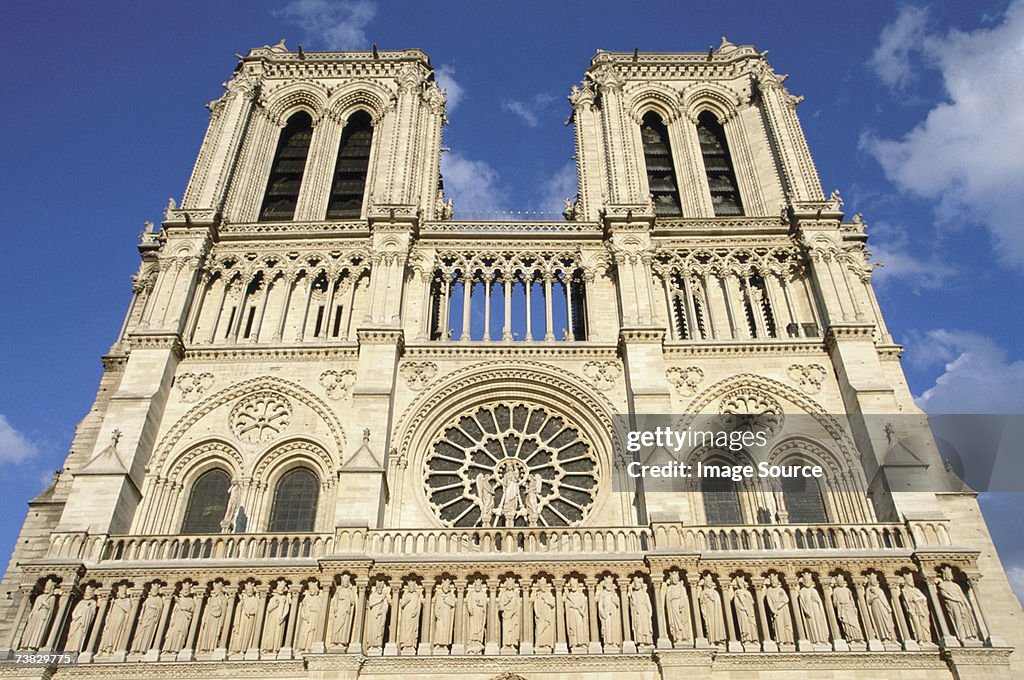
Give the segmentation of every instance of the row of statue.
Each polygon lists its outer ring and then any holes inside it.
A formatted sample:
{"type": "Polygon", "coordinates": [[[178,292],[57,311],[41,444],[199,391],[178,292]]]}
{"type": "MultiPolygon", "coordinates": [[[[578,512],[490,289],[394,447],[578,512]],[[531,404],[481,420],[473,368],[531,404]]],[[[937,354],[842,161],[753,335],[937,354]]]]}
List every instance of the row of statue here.
{"type": "Polygon", "coordinates": [[[930,598],[918,586],[913,573],[892,574],[887,589],[873,570],[854,582],[845,575],[817,576],[808,570],[791,580],[772,570],[763,578],[686,574],[677,569],[653,575],[551,578],[472,578],[467,580],[379,577],[355,582],[350,573],[341,574],[327,589],[318,578],[290,582],[282,577],[263,584],[249,578],[234,586],[217,579],[204,588],[188,579],[175,586],[154,582],[139,588],[122,581],[106,589],[88,581],[63,624],[69,601],[53,577],[44,580],[25,618],[17,649],[81,652],[80,661],[94,658],[158,660],[286,658],[325,651],[393,655],[592,653],[644,652],[659,647],[723,646],[733,651],[908,649],[933,648],[937,634],[944,644],[980,645],[986,634],[973,586],[964,591],[947,565],[928,587],[930,598]]]}

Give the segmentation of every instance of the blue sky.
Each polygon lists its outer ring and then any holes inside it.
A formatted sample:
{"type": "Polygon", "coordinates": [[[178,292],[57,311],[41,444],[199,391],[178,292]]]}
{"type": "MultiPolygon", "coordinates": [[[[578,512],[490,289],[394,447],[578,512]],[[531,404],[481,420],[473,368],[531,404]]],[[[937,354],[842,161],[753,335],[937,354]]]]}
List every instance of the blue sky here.
{"type": "MultiPolygon", "coordinates": [[[[157,221],[169,195],[180,199],[208,120],[205,103],[218,97],[235,64],[234,54],[284,38],[309,50],[419,47],[428,53],[449,96],[449,125],[444,132],[446,186],[459,211],[558,210],[574,184],[567,90],[580,78],[596,50],[698,51],[720,43],[721,36],[765,50],[793,93],[807,98],[798,109],[826,191],[841,188],[848,213],[863,212],[872,234],[871,249],[886,265],[875,273],[879,296],[893,335],[909,347],[903,362],[915,397],[932,412],[1024,412],[1024,356],[1020,299],[1024,298],[1024,150],[1024,0],[941,4],[841,3],[524,2],[481,3],[281,1],[244,3],[16,3],[6,9],[0,52],[4,56],[0,196],[6,208],[0,218],[0,351],[0,478],[7,510],[0,517],[0,554],[8,556],[24,515],[24,504],[63,462],[77,422],[91,405],[100,373],[100,360],[121,324],[138,258],[134,245],[143,220],[157,221]]],[[[1017,494],[993,494],[982,502],[1018,593],[1024,591],[1024,524],[1017,494]]]]}

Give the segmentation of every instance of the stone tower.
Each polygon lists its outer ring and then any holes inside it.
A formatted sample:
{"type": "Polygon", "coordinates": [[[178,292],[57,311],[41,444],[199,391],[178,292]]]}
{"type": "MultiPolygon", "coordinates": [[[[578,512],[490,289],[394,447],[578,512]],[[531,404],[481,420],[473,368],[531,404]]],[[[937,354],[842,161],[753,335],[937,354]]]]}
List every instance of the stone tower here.
{"type": "Polygon", "coordinates": [[[758,51],[724,41],[716,51],[678,54],[598,53],[571,95],[579,184],[560,221],[456,221],[438,169],[446,98],[420,50],[295,54],[282,44],[250,50],[211,108],[210,124],[180,205],[171,200],[160,228],[142,232],[131,305],[109,354],[94,407],[79,427],[62,473],[34,500],[2,584],[0,646],[6,651],[68,652],[79,667],[54,673],[135,677],[265,673],[290,678],[459,674],[469,677],[774,677],[834,669],[845,677],[1010,678],[1019,673],[1020,613],[971,492],[945,471],[922,414],[915,408],[872,288],[864,222],[845,219],[838,191],[825,197],[796,114],[797,103],[758,51]],[[762,428],[765,444],[741,453],[703,444],[676,452],[689,464],[815,464],[824,476],[801,486],[761,479],[688,480],[666,491],[638,477],[622,433],[661,413],[684,429],[706,416],[762,428]]]}

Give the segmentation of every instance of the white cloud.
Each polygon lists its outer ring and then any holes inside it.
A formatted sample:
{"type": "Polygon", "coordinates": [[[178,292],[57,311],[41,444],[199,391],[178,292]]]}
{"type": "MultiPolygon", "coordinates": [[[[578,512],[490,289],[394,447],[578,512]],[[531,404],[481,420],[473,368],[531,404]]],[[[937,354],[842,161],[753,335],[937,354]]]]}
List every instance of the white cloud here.
{"type": "Polygon", "coordinates": [[[911,56],[914,51],[920,49],[920,45],[926,34],[928,15],[928,9],[909,6],[903,6],[896,19],[882,30],[878,44],[872,54],[869,64],[886,85],[895,88],[902,89],[910,82],[912,74],[911,56]]]}
{"type": "Polygon", "coordinates": [[[916,398],[918,405],[928,413],[1024,413],[1024,360],[1009,361],[1005,351],[987,336],[971,332],[941,329],[934,329],[923,335],[911,350],[913,361],[921,365],[945,363],[944,371],[936,380],[934,385],[916,398]]]}
{"type": "Polygon", "coordinates": [[[880,287],[901,282],[907,283],[915,292],[940,287],[954,272],[954,267],[942,261],[935,252],[927,254],[912,246],[905,230],[893,227],[887,223],[881,221],[870,225],[870,250],[872,254],[872,261],[884,265],[874,269],[873,280],[880,287]]]}
{"type": "Polygon", "coordinates": [[[508,189],[501,183],[499,173],[485,161],[468,159],[456,152],[449,152],[442,155],[441,167],[446,195],[454,199],[456,215],[472,212],[507,210],[508,189]]]}
{"type": "Polygon", "coordinates": [[[555,99],[552,95],[541,93],[533,96],[529,101],[509,100],[504,100],[501,105],[502,109],[512,113],[519,117],[529,128],[537,127],[540,121],[538,113],[547,108],[555,99]]]}
{"type": "Polygon", "coordinates": [[[439,87],[446,91],[446,111],[449,113],[457,107],[464,95],[464,88],[454,79],[455,69],[449,65],[441,65],[436,68],[434,73],[436,81],[439,87]]]}
{"type": "Polygon", "coordinates": [[[368,0],[293,0],[273,13],[296,25],[317,43],[312,47],[329,50],[364,50],[370,48],[370,42],[365,33],[365,28],[376,15],[377,7],[375,3],[368,0]]]}
{"type": "Polygon", "coordinates": [[[566,198],[574,198],[578,190],[578,182],[576,165],[574,161],[570,161],[557,170],[540,188],[537,210],[545,212],[553,212],[560,213],[564,210],[566,198]]]}
{"type": "Polygon", "coordinates": [[[12,426],[4,415],[0,414],[0,463],[19,463],[30,457],[34,456],[37,452],[37,446],[12,426]]]}
{"type": "Polygon", "coordinates": [[[1024,567],[1016,565],[1011,565],[1006,568],[1006,574],[1012,588],[1017,596],[1018,600],[1024,603],[1024,567]]]}
{"type": "Polygon", "coordinates": [[[1008,9],[1001,25],[969,32],[954,30],[945,35],[928,35],[907,48],[920,51],[929,66],[941,72],[946,101],[938,102],[918,125],[900,139],[882,139],[870,134],[862,135],[861,146],[877,158],[889,179],[905,192],[936,201],[936,213],[943,224],[980,224],[990,231],[1001,262],[1024,270],[1024,229],[1019,228],[1019,216],[1024,210],[1024,162],[1024,80],[1020,76],[1020,65],[1024,59],[1024,0],[1016,0],[1008,9]]]}

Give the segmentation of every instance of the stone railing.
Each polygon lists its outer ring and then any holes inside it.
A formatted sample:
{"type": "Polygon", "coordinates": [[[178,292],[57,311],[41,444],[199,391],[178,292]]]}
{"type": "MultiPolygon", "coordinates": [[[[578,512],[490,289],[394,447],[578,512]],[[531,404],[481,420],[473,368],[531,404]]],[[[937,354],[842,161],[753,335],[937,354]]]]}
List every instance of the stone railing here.
{"type": "Polygon", "coordinates": [[[318,558],[328,556],[334,552],[334,536],[330,534],[299,533],[295,534],[231,534],[176,536],[167,535],[151,536],[113,536],[106,539],[98,558],[99,562],[118,561],[154,561],[183,559],[250,560],[304,558],[318,558]]]}
{"type": "Polygon", "coordinates": [[[385,529],[368,531],[364,550],[371,555],[410,555],[419,554],[476,556],[490,554],[537,553],[546,554],[562,553],[571,554],[636,554],[648,549],[650,542],[650,529],[637,527],[588,527],[560,528],[480,528],[413,530],[385,529]]]}
{"type": "Polygon", "coordinates": [[[909,551],[914,547],[907,527],[902,524],[781,524],[753,526],[690,526],[679,523],[653,523],[652,528],[655,550],[685,549],[701,552],[730,551],[803,551],[854,550],[881,551],[888,550],[909,551]]]}

